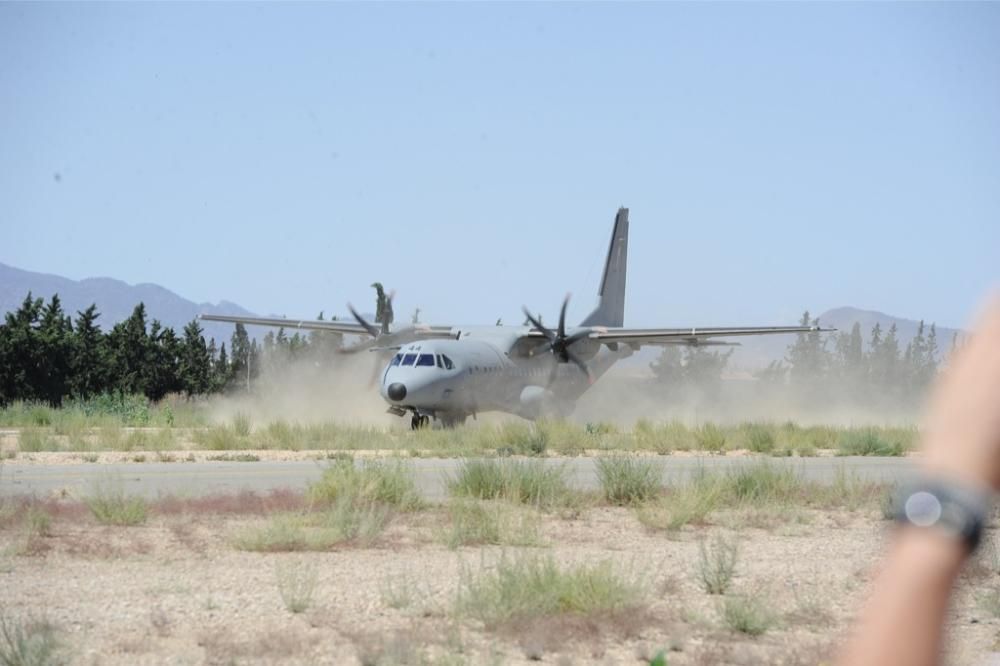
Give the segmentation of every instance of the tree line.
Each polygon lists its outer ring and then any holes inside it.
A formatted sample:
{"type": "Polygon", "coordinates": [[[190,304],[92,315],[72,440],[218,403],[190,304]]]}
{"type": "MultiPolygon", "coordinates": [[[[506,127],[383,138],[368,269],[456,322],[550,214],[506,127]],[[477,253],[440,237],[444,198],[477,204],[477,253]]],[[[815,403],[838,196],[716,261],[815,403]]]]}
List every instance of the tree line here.
{"type": "MultiPolygon", "coordinates": [[[[836,400],[840,402],[863,402],[869,404],[914,404],[922,399],[937,373],[943,358],[935,323],[928,327],[921,319],[915,337],[902,348],[895,322],[885,331],[878,322],[867,334],[867,344],[857,321],[850,330],[829,334],[816,331],[799,334],[787,347],[784,358],[757,372],[754,377],[762,390],[784,391],[802,403],[836,400]]],[[[733,351],[718,351],[708,347],[667,347],[650,366],[656,382],[665,390],[682,392],[694,389],[711,398],[720,392],[722,375],[733,351]]],[[[819,326],[806,310],[798,324],[804,326],[819,326]]],[[[950,354],[958,343],[957,337],[952,337],[950,354]]]]}
{"type": "Polygon", "coordinates": [[[129,317],[106,332],[101,330],[96,304],[78,313],[74,321],[64,310],[57,294],[47,302],[28,294],[18,310],[7,313],[0,329],[0,406],[16,401],[31,401],[59,405],[66,398],[86,399],[103,394],[141,394],[154,401],[172,393],[202,395],[231,390],[247,390],[264,368],[308,356],[326,360],[342,344],[340,335],[324,332],[287,336],[282,328],[263,337],[263,346],[249,336],[243,324],[237,324],[227,351],[225,342],[217,346],[213,337],[207,341],[198,320],[191,320],[179,334],[155,319],[149,322],[144,304],[139,302],[129,317]]]}

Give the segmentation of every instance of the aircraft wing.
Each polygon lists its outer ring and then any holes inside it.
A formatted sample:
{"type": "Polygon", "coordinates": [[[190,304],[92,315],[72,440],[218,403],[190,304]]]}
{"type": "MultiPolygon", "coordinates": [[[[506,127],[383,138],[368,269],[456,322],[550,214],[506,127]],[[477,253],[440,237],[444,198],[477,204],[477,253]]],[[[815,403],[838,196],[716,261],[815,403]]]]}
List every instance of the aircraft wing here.
{"type": "MultiPolygon", "coordinates": [[[[359,323],[336,320],[300,320],[281,318],[254,317],[202,314],[200,320],[214,321],[297,329],[323,331],[368,337],[372,336],[371,332],[359,323]]],[[[411,341],[429,338],[448,338],[453,337],[452,327],[434,326],[417,324],[377,336],[380,341],[389,341],[393,344],[405,344],[411,341]]]]}
{"type": "Polygon", "coordinates": [[[781,327],[706,327],[650,329],[592,327],[591,333],[585,337],[605,343],[624,343],[633,346],[696,345],[715,345],[726,344],[714,339],[730,337],[836,331],[832,328],[821,328],[817,326],[785,326],[781,327]]]}
{"type": "Polygon", "coordinates": [[[277,327],[283,327],[287,329],[299,329],[325,331],[348,334],[369,335],[366,329],[358,323],[344,321],[302,320],[279,318],[253,317],[202,314],[198,317],[203,320],[277,327]]]}

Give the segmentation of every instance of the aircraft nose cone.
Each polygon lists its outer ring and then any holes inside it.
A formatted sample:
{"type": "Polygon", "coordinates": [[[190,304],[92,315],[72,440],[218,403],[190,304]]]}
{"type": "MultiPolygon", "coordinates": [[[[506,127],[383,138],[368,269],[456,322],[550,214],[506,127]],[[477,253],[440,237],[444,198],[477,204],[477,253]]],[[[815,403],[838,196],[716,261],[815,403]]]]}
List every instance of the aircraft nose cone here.
{"type": "Polygon", "coordinates": [[[387,389],[387,394],[390,399],[394,401],[400,401],[404,399],[407,393],[405,385],[397,382],[389,385],[387,389]]]}

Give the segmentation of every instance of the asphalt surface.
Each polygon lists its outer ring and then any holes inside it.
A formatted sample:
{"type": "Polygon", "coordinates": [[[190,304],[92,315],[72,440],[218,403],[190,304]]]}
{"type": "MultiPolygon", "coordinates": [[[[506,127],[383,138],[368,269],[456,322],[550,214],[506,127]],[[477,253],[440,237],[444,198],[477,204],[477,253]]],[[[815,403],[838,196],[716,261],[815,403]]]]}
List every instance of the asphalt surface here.
{"type": "MultiPolygon", "coordinates": [[[[43,465],[39,464],[9,464],[0,469],[0,496],[25,495],[45,497],[64,492],[77,497],[89,494],[96,485],[110,482],[121,483],[126,492],[152,498],[169,495],[196,496],[233,493],[247,490],[262,493],[278,489],[304,490],[310,482],[317,480],[327,462],[305,461],[271,461],[241,462],[202,462],[43,465]]],[[[772,464],[798,469],[806,479],[830,482],[841,468],[865,480],[884,482],[904,482],[915,474],[915,461],[905,458],[840,457],[836,458],[769,458],[772,464]]],[[[668,456],[654,459],[663,469],[666,484],[682,481],[698,470],[721,471],[737,466],[752,464],[757,458],[668,456]]],[[[412,469],[419,489],[428,500],[439,500],[445,497],[447,479],[455,474],[463,462],[458,459],[404,459],[412,469]]],[[[570,482],[580,489],[596,489],[598,485],[594,458],[544,458],[547,465],[565,465],[570,482]]]]}

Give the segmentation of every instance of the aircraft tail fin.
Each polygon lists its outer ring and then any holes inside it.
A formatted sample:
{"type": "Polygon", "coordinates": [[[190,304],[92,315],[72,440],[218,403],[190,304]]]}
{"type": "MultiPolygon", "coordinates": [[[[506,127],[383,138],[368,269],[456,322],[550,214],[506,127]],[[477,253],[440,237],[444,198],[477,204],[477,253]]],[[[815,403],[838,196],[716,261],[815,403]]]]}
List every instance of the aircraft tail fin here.
{"type": "Polygon", "coordinates": [[[580,324],[584,326],[598,326],[621,327],[624,323],[624,311],[626,280],[628,234],[628,208],[621,207],[617,212],[603,274],[598,294],[599,298],[597,308],[580,324]]]}

